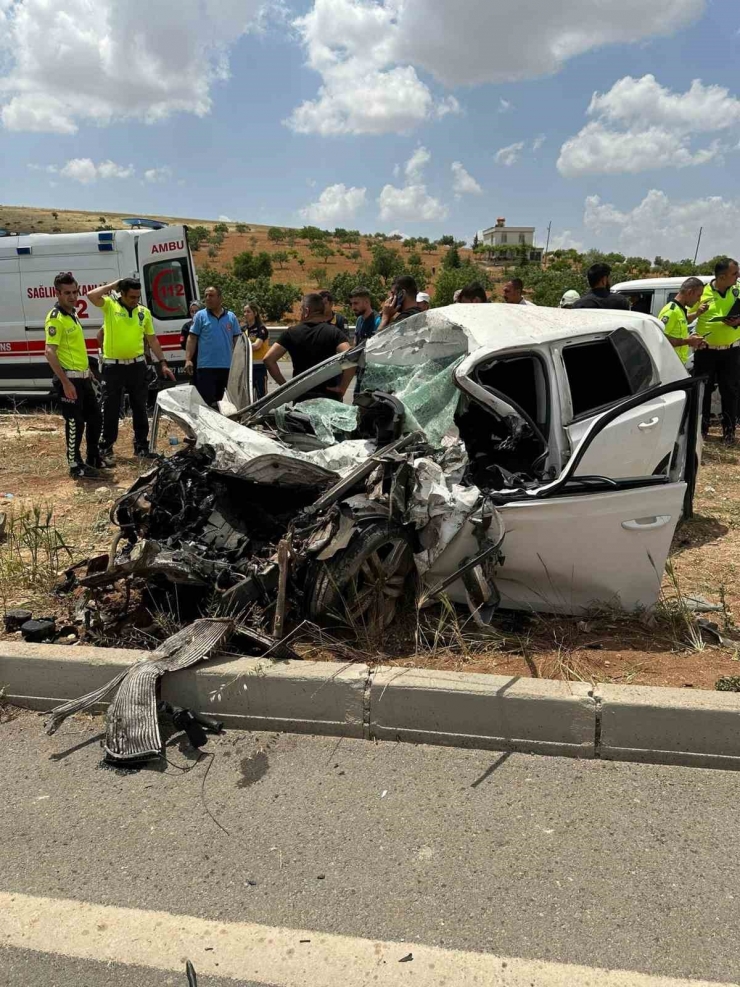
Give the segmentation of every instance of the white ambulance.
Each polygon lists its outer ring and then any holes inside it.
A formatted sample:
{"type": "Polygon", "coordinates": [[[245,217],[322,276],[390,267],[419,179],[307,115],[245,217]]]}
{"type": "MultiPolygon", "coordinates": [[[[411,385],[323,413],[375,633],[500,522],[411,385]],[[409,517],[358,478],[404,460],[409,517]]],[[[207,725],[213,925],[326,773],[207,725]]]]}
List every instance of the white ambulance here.
{"type": "Polygon", "coordinates": [[[137,229],[67,234],[36,234],[0,237],[0,395],[43,395],[49,393],[53,375],[44,355],[44,323],[46,315],[55,303],[54,279],[57,273],[71,271],[81,286],[77,314],[83,326],[89,355],[95,358],[98,350],[96,335],[102,323],[102,311],[89,303],[86,295],[92,288],[136,274],[142,283],[142,301],[151,311],[156,333],[170,365],[178,376],[182,373],[184,354],[180,346],[180,329],[189,317],[189,304],[199,296],[196,275],[185,226],[174,225],[155,230],[137,229]]]}

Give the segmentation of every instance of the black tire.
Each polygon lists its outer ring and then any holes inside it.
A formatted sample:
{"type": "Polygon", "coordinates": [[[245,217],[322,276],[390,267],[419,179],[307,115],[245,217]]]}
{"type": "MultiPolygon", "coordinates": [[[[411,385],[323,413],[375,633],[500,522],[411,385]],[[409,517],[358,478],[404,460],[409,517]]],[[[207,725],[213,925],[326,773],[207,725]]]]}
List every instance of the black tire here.
{"type": "Polygon", "coordinates": [[[396,614],[398,604],[415,578],[411,533],[399,525],[381,522],[370,524],[359,529],[347,547],[327,562],[317,562],[307,574],[305,604],[306,616],[312,620],[337,619],[359,631],[377,631],[389,626],[396,614]]]}

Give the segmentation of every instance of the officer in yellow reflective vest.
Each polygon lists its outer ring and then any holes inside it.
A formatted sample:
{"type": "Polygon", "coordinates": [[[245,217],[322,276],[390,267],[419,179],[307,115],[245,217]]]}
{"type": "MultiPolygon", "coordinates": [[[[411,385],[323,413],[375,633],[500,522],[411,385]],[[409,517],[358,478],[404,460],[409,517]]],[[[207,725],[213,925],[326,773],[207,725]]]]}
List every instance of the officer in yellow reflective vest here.
{"type": "Polygon", "coordinates": [[[739,270],[737,260],[722,257],[715,266],[715,279],[703,289],[701,309],[707,302],[707,308],[699,314],[696,323],[696,331],[707,343],[706,349],[698,350],[695,355],[693,375],[707,377],[702,412],[702,433],[705,437],[709,431],[712,393],[716,382],[719,388],[722,405],[722,417],[723,439],[727,444],[734,445],[740,394],[740,287],[737,283],[739,270]]]}
{"type": "Polygon", "coordinates": [[[79,295],[79,285],[71,272],[57,274],[54,280],[57,302],[45,319],[45,356],[56,377],[61,394],[60,403],[65,423],[66,453],[70,476],[74,479],[94,479],[102,477],[99,444],[102,420],[97,394],[89,364],[83,329],[76,315],[76,305],[79,295]],[[86,439],[87,459],[84,463],[80,452],[84,435],[86,439]]]}
{"type": "Polygon", "coordinates": [[[162,349],[157,339],[149,310],[141,304],[141,284],[136,278],[127,278],[99,287],[88,292],[89,301],[104,312],[103,337],[103,378],[105,386],[101,456],[106,467],[114,465],[113,448],[118,436],[119,414],[124,391],[128,394],[133,421],[135,454],[143,458],[153,457],[148,448],[149,424],[147,414],[148,383],[145,349],[150,349],[159,363],[161,376],[174,380],[174,374],[167,366],[162,349]],[[110,296],[113,290],[119,290],[119,299],[110,296]]]}
{"type": "Polygon", "coordinates": [[[676,297],[661,310],[658,317],[664,326],[664,333],[681,361],[686,364],[692,349],[706,349],[706,341],[689,326],[689,317],[693,323],[696,314],[707,311],[708,305],[703,303],[692,318],[687,315],[688,311],[699,303],[705,284],[697,277],[690,277],[684,281],[676,297]]]}

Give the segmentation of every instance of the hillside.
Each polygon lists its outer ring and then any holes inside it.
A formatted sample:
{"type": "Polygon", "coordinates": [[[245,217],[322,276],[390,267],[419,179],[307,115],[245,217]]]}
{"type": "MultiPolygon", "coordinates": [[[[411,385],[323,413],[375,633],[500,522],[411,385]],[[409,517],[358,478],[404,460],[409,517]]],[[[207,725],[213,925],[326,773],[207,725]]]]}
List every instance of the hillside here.
{"type": "MultiPolygon", "coordinates": [[[[288,243],[277,244],[268,238],[269,226],[246,222],[247,232],[235,232],[236,223],[227,223],[229,229],[220,245],[203,244],[194,253],[197,267],[208,266],[222,272],[228,271],[231,262],[236,255],[245,251],[267,251],[273,258],[273,281],[294,283],[304,291],[316,290],[318,281],[311,272],[324,267],[327,279],[322,279],[321,287],[328,285],[337,273],[353,272],[370,262],[372,244],[378,242],[369,235],[362,235],[356,244],[343,244],[332,240],[329,245],[335,254],[324,259],[312,253],[309,243],[300,238],[288,243]],[[275,261],[274,255],[284,251],[290,254],[286,262],[275,261]]],[[[134,215],[171,223],[182,223],[192,227],[199,226],[212,230],[219,221],[132,212],[122,213],[60,210],[0,205],[0,228],[21,233],[81,232],[94,230],[103,225],[120,228],[124,218],[134,215]]],[[[432,281],[441,268],[447,248],[435,246],[433,250],[406,246],[399,242],[390,242],[390,246],[400,250],[404,258],[414,251],[419,252],[432,281]]],[[[472,252],[464,249],[460,251],[462,260],[472,257],[472,252]]]]}

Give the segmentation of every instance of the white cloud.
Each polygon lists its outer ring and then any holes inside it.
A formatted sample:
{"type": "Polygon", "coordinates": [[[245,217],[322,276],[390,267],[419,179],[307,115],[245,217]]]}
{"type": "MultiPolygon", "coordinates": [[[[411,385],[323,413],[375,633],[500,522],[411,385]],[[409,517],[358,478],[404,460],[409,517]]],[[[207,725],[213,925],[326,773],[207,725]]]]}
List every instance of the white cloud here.
{"type": "MultiPolygon", "coordinates": [[[[465,23],[475,25],[475,30],[461,30],[461,5],[437,0],[314,0],[308,13],[293,22],[305,46],[307,63],[321,78],[316,98],[302,103],[285,123],[297,132],[323,135],[401,132],[462,109],[454,96],[438,98],[419,73],[428,73],[446,87],[537,78],[558,71],[568,59],[606,45],[636,42],[652,36],[669,36],[703,13],[707,0],[653,0],[647,7],[642,0],[622,0],[619,4],[586,0],[563,0],[547,3],[537,0],[465,0],[465,23]]],[[[510,109],[502,97],[498,110],[510,109]]]]}
{"type": "Polygon", "coordinates": [[[566,178],[595,173],[602,174],[637,173],[647,170],[666,167],[682,168],[705,164],[720,156],[722,149],[718,141],[712,142],[709,146],[692,153],[687,138],[680,138],[673,132],[664,128],[654,127],[646,130],[622,132],[610,130],[598,122],[591,122],[575,137],[563,144],[557,164],[558,169],[566,178]]]}
{"type": "Polygon", "coordinates": [[[128,118],[156,122],[180,111],[201,116],[210,111],[213,85],[228,77],[228,46],[221,40],[227,37],[232,45],[257,22],[269,0],[162,0],[155,3],[146,0],[29,0],[0,1],[0,118],[8,130],[73,134],[83,122],[105,125],[128,118]]]}
{"type": "Polygon", "coordinates": [[[551,236],[549,247],[550,252],[557,250],[573,249],[579,252],[583,252],[585,248],[583,242],[575,239],[570,230],[565,230],[560,233],[551,236]]]}
{"type": "Polygon", "coordinates": [[[509,101],[501,97],[499,101],[498,113],[505,113],[509,111],[512,107],[512,103],[509,101]]]}
{"type": "MultiPolygon", "coordinates": [[[[135,175],[133,166],[121,166],[110,160],[104,161],[96,165],[90,158],[75,158],[67,161],[65,165],[58,170],[59,176],[85,184],[91,184],[100,179],[104,180],[113,178],[126,179],[135,175]]],[[[52,173],[57,173],[56,166],[48,166],[46,170],[52,173]]]]}
{"type": "Polygon", "coordinates": [[[535,152],[539,150],[542,147],[546,140],[546,135],[541,134],[537,136],[534,140],[532,144],[532,150],[535,152]]]}
{"type": "Polygon", "coordinates": [[[422,180],[423,174],[427,166],[431,159],[431,153],[424,147],[419,145],[406,163],[404,170],[408,184],[418,183],[422,180]]]}
{"type": "Polygon", "coordinates": [[[480,185],[467,171],[461,162],[457,161],[452,163],[451,168],[453,175],[453,191],[458,198],[463,194],[482,194],[482,189],[480,185]]]}
{"type": "Polygon", "coordinates": [[[168,166],[162,166],[149,169],[144,172],[144,180],[148,183],[154,184],[157,183],[162,183],[172,178],[172,169],[168,166]]]}
{"type": "Polygon", "coordinates": [[[740,100],[722,87],[704,85],[696,79],[685,93],[676,93],[659,84],[652,74],[638,79],[630,77],[619,79],[607,93],[594,93],[587,111],[594,119],[563,144],[557,166],[561,173],[567,177],[589,174],[635,173],[656,168],[669,167],[682,168],[705,164],[718,158],[725,149],[717,139],[698,149],[692,149],[691,136],[740,127],[740,100]]]}
{"type": "Polygon", "coordinates": [[[378,199],[381,221],[388,222],[401,220],[408,222],[415,222],[441,220],[447,217],[448,209],[440,200],[428,194],[426,186],[422,184],[414,184],[399,188],[389,184],[384,186],[378,199]]]}
{"type": "Polygon", "coordinates": [[[740,200],[730,200],[717,196],[680,201],[671,200],[663,191],[653,189],[631,210],[623,211],[593,195],[585,199],[584,226],[595,234],[608,234],[611,239],[616,231],[622,249],[629,254],[651,257],[658,255],[669,256],[676,259],[693,256],[696,245],[699,228],[703,226],[702,245],[702,256],[707,257],[726,252],[737,253],[737,230],[740,225],[740,200]]]}
{"type": "Polygon", "coordinates": [[[235,221],[226,215],[223,214],[218,216],[218,221],[221,222],[230,223],[235,221]]]}
{"type": "Polygon", "coordinates": [[[512,166],[518,161],[525,146],[524,142],[517,142],[500,149],[494,156],[494,161],[498,164],[508,167],[512,166]]]}
{"type": "Polygon", "coordinates": [[[471,30],[461,30],[461,8],[459,4],[437,0],[386,0],[386,7],[396,11],[395,31],[387,39],[396,62],[412,64],[426,70],[447,86],[465,85],[535,78],[556,72],[572,57],[607,45],[636,42],[649,37],[670,35],[701,15],[706,8],[705,0],[654,0],[647,5],[641,0],[622,0],[618,3],[589,0],[550,0],[467,0],[464,6],[464,22],[475,27],[471,30]]]}
{"type": "Polygon", "coordinates": [[[132,165],[125,166],[121,166],[110,160],[106,160],[97,166],[98,173],[98,177],[102,179],[115,178],[124,179],[132,177],[134,173],[134,169],[132,165]]]}
{"type": "Polygon", "coordinates": [[[686,93],[675,93],[658,83],[653,75],[649,74],[641,78],[625,77],[614,84],[608,93],[594,93],[588,111],[589,115],[598,115],[612,123],[621,123],[631,127],[635,125],[667,127],[679,133],[713,132],[740,124],[740,99],[731,95],[726,88],[715,85],[704,86],[700,80],[694,80],[686,93]]]}
{"type": "Polygon", "coordinates": [[[329,224],[348,220],[353,218],[356,214],[366,203],[366,188],[348,187],[341,183],[324,188],[317,201],[300,210],[301,216],[312,223],[329,224]]]}

